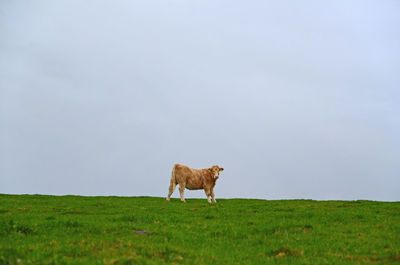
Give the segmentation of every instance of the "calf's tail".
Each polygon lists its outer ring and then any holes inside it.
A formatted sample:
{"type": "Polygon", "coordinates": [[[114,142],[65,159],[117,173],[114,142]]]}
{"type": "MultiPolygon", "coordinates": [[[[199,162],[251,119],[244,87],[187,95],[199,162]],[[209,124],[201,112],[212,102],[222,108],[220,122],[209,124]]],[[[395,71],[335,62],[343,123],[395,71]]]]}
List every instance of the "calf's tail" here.
{"type": "Polygon", "coordinates": [[[174,191],[176,187],[177,182],[176,180],[175,171],[176,165],[174,165],[171,175],[170,185],[169,188],[169,192],[167,197],[167,201],[171,200],[170,199],[170,197],[174,191]]]}
{"type": "Polygon", "coordinates": [[[175,187],[177,183],[175,173],[176,166],[175,164],[172,170],[171,177],[171,184],[175,185],[173,186],[175,187]]]}

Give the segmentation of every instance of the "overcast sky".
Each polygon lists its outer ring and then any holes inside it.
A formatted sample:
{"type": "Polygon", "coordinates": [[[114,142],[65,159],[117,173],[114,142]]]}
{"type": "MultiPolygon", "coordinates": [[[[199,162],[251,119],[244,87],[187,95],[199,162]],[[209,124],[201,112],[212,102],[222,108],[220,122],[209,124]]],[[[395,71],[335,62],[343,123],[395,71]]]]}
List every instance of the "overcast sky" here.
{"type": "MultiPolygon", "coordinates": [[[[215,190],[216,198],[311,199],[339,199],[400,200],[400,1],[394,1],[185,1],[69,1],[5,1],[0,2],[0,193],[104,195],[138,196],[166,196],[173,163],[181,163],[196,168],[205,168],[217,164],[224,168],[215,190]]],[[[186,197],[205,197],[204,191],[186,191],[186,197]]],[[[179,197],[178,188],[172,197],[179,197]]]]}

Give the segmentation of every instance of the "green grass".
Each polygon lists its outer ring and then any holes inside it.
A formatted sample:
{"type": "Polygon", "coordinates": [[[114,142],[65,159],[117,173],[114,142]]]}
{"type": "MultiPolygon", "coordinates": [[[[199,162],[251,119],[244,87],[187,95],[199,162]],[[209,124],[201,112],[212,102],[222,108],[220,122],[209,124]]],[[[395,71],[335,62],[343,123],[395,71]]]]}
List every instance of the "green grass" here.
{"type": "Polygon", "coordinates": [[[206,199],[187,199],[186,205],[174,198],[168,204],[164,198],[148,197],[91,197],[69,196],[13,195],[0,195],[0,264],[214,264],[394,264],[400,264],[400,202],[283,200],[275,201],[247,199],[219,199],[217,204],[208,204],[206,199]]]}

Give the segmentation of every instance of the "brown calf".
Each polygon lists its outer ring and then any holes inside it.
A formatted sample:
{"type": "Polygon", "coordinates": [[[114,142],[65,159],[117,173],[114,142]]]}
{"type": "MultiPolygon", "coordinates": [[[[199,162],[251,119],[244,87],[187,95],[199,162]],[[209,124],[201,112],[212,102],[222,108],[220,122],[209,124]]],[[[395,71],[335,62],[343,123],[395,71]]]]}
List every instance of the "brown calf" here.
{"type": "Polygon", "coordinates": [[[184,195],[184,189],[186,188],[192,190],[204,189],[205,193],[206,193],[208,202],[211,203],[210,197],[212,197],[212,201],[216,203],[214,192],[214,187],[219,176],[220,171],[225,170],[216,165],[210,168],[200,169],[193,169],[189,167],[179,164],[175,164],[172,171],[168,195],[166,199],[168,202],[170,199],[170,197],[174,191],[177,184],[179,184],[180,197],[182,202],[185,202],[184,195]]]}

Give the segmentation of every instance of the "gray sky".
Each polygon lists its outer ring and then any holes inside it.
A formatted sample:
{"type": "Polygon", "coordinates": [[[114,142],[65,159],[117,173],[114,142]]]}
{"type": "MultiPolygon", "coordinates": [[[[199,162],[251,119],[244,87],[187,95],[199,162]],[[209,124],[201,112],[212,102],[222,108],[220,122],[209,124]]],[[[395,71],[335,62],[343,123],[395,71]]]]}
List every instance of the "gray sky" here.
{"type": "MultiPolygon", "coordinates": [[[[167,194],[171,170],[174,163],[183,163],[195,168],[204,168],[217,164],[225,168],[216,186],[216,197],[233,197],[279,199],[289,198],[400,200],[400,1],[394,1],[177,1],[17,1],[5,0],[0,3],[0,193],[75,194],[86,195],[163,196],[167,194]]],[[[186,191],[186,197],[205,197],[202,191],[186,191]]],[[[179,197],[177,189],[172,197],[179,197]]]]}

